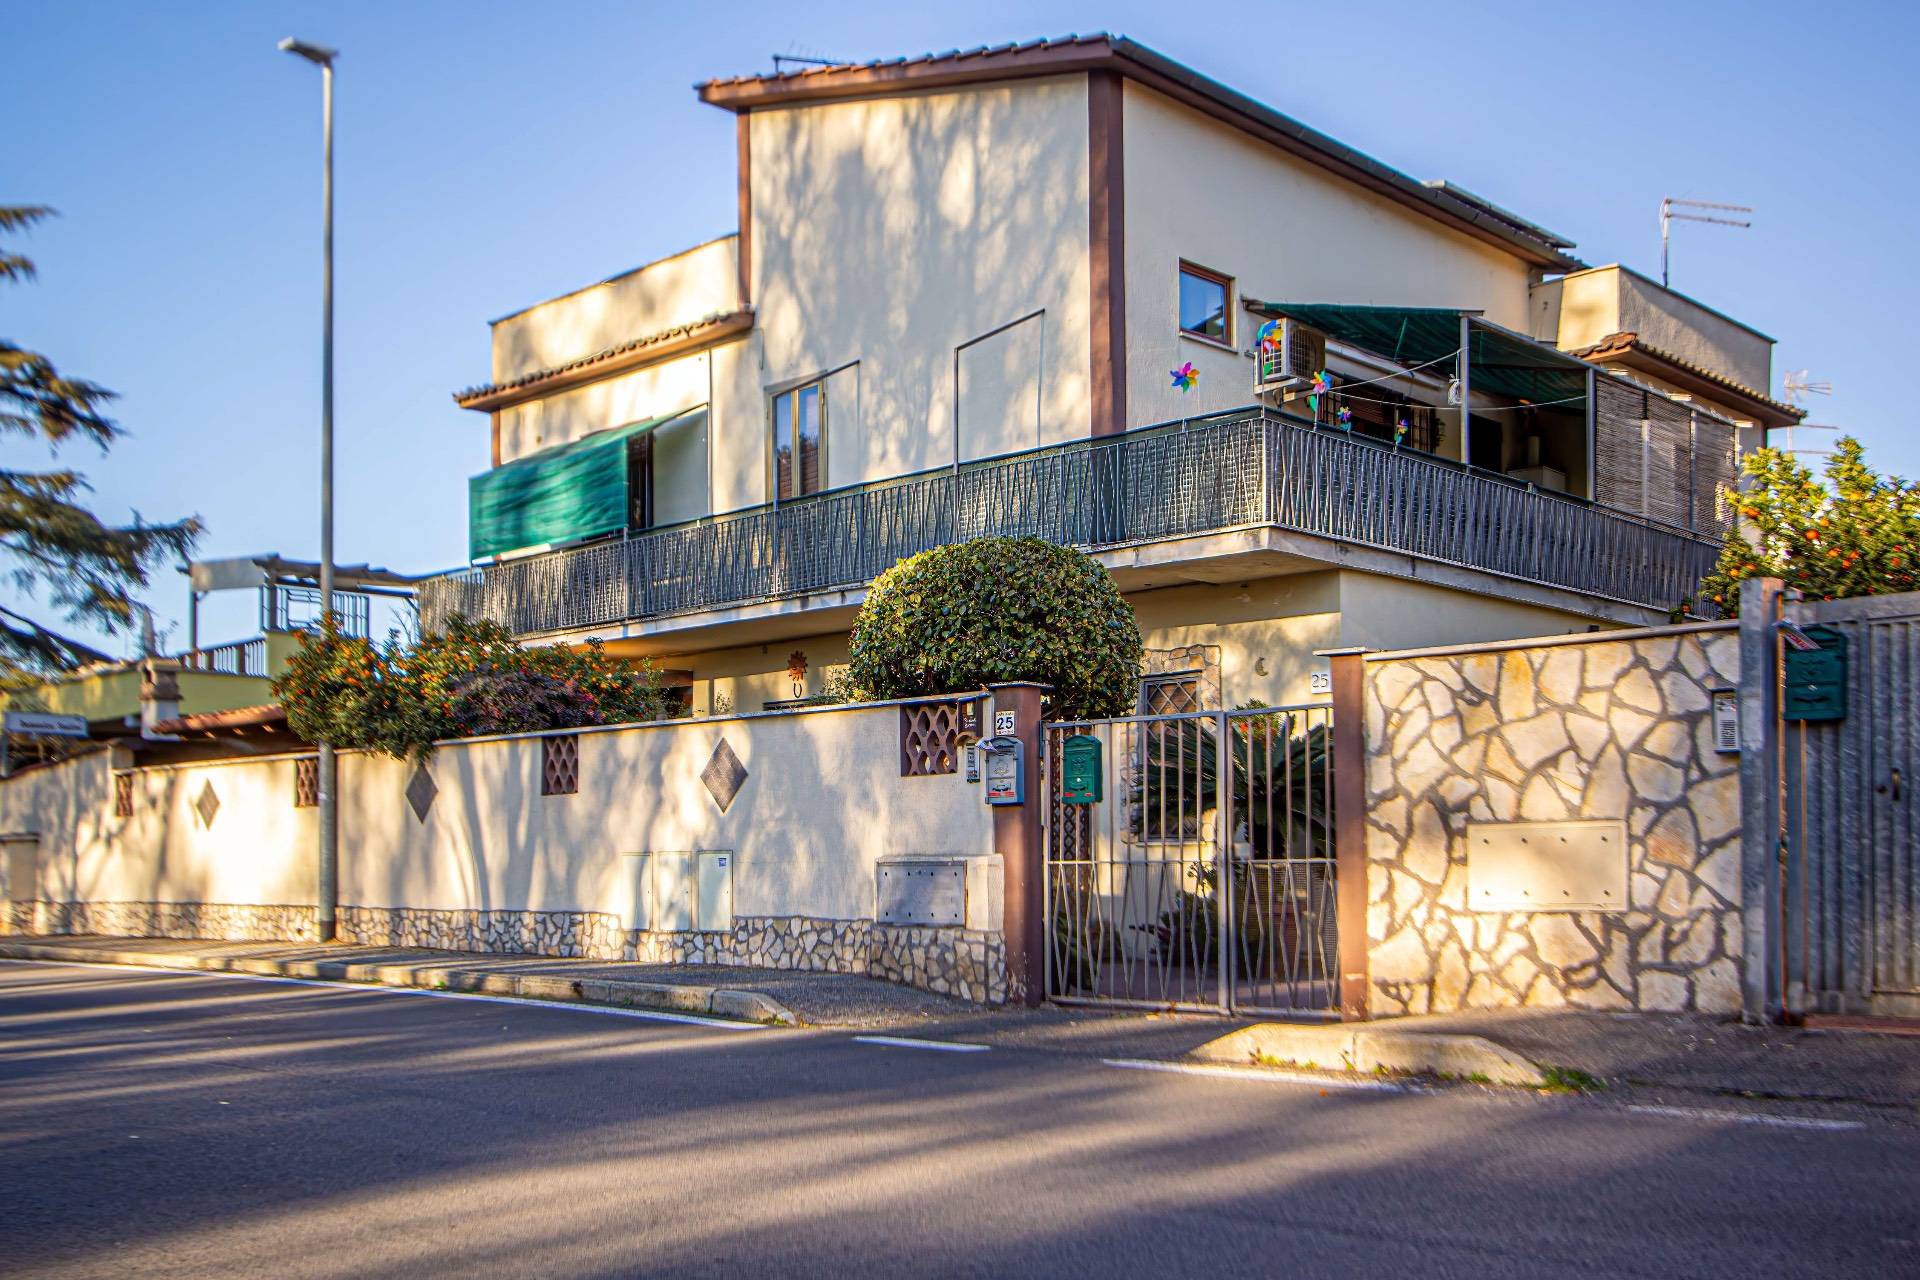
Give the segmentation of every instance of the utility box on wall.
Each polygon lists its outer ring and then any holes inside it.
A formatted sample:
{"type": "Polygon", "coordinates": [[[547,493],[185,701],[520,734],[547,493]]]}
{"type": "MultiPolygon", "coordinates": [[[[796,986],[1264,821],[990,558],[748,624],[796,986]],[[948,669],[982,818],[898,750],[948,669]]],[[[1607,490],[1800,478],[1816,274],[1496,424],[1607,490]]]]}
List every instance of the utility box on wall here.
{"type": "Polygon", "coordinates": [[[1544,822],[1468,823],[1468,910],[1478,912],[1626,911],[1629,905],[1627,825],[1620,819],[1544,822]]]}
{"type": "Polygon", "coordinates": [[[636,856],[642,864],[652,863],[651,929],[664,932],[727,932],[733,927],[733,866],[735,858],[733,851],[700,851],[696,852],[661,852],[636,856]]]}
{"type": "Polygon", "coordinates": [[[999,855],[969,855],[954,853],[908,853],[883,856],[875,866],[875,919],[883,924],[959,927],[975,930],[1001,929],[1004,901],[1004,861],[999,855]]]}

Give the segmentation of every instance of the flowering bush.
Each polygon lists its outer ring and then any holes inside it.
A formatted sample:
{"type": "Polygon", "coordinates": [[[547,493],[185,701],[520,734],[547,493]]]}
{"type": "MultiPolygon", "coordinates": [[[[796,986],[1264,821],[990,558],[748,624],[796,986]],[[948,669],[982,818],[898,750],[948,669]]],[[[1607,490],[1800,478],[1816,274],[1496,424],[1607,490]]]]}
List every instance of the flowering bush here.
{"type": "Polygon", "coordinates": [[[305,740],[373,750],[400,758],[423,757],[437,740],[501,732],[519,732],[656,719],[664,707],[650,664],[629,666],[607,656],[597,640],[579,648],[560,646],[522,648],[499,625],[453,617],[445,631],[408,646],[395,638],[382,647],[331,626],[305,636],[274,687],[288,715],[290,729],[305,740]]]}
{"type": "Polygon", "coordinates": [[[1143,651],[1135,614],[1100,563],[1083,553],[1036,538],[992,536],[930,550],[900,561],[875,580],[857,617],[850,641],[849,678],[867,697],[890,698],[977,690],[990,682],[1035,681],[1052,687],[1052,715],[1066,720],[1127,713],[1135,702],[1143,651]]]}
{"type": "Polygon", "coordinates": [[[1727,536],[1718,564],[1701,586],[1701,595],[1730,615],[1738,612],[1739,583],[1751,577],[1777,577],[1814,599],[1831,599],[1916,590],[1914,557],[1920,554],[1920,487],[1895,477],[1882,477],[1865,463],[1863,447],[1852,437],[1842,437],[1826,463],[1824,483],[1792,455],[1773,449],[1757,450],[1742,462],[1749,483],[1746,491],[1729,495],[1737,505],[1739,518],[1727,536]]]}

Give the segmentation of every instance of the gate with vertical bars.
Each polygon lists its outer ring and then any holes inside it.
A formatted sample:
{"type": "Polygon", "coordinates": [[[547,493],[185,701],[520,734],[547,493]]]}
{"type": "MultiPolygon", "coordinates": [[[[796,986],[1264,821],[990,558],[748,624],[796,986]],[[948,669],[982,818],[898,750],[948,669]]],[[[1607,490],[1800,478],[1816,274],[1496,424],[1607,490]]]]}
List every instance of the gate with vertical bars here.
{"type": "Polygon", "coordinates": [[[1333,717],[1327,703],[1224,712],[1172,712],[1093,721],[1050,723],[1045,730],[1045,869],[1048,996],[1062,1002],[1322,1018],[1339,1016],[1339,985],[1333,806],[1333,717]],[[1070,740],[1097,742],[1100,798],[1082,804],[1065,792],[1062,764],[1070,740]]]}

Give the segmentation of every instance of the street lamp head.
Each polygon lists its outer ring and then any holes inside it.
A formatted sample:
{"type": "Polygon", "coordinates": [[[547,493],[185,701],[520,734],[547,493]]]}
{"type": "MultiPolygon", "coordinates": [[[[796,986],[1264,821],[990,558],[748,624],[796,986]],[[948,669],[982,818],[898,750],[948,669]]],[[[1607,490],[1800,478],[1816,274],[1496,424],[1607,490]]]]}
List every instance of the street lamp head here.
{"type": "Polygon", "coordinates": [[[294,54],[322,67],[330,67],[338,51],[289,37],[279,41],[278,48],[282,51],[294,54]]]}

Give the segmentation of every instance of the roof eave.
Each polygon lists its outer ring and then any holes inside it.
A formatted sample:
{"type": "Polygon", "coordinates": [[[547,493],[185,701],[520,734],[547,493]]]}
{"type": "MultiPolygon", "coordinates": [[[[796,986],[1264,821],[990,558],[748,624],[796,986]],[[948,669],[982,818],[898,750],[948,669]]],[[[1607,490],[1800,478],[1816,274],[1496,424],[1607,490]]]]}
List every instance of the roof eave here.
{"type": "Polygon", "coordinates": [[[491,384],[453,393],[458,407],[479,412],[492,412],[700,350],[737,338],[754,327],[754,312],[748,307],[666,331],[673,336],[640,340],[548,370],[540,371],[503,384],[491,384]]]}
{"type": "Polygon", "coordinates": [[[1251,98],[1125,37],[1099,36],[1060,41],[1046,41],[918,59],[817,69],[779,76],[707,81],[694,87],[703,102],[737,113],[798,103],[880,96],[898,92],[1104,70],[1114,71],[1399,203],[1550,272],[1586,270],[1586,263],[1496,217],[1486,209],[1442,189],[1434,189],[1251,98]]]}

